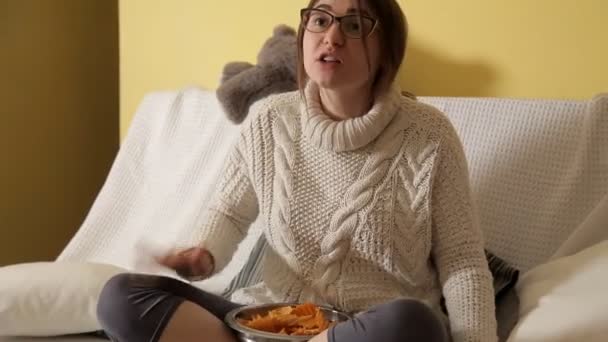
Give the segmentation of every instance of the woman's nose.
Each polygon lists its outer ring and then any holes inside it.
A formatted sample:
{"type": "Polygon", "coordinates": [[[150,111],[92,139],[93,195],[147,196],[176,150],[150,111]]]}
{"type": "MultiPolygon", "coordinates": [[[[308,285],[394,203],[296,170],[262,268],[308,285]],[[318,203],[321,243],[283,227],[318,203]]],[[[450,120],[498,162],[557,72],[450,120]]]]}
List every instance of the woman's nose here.
{"type": "Polygon", "coordinates": [[[344,37],[340,27],[339,26],[340,24],[336,21],[329,27],[325,33],[324,40],[325,43],[330,45],[333,46],[342,46],[344,43],[344,37]]]}

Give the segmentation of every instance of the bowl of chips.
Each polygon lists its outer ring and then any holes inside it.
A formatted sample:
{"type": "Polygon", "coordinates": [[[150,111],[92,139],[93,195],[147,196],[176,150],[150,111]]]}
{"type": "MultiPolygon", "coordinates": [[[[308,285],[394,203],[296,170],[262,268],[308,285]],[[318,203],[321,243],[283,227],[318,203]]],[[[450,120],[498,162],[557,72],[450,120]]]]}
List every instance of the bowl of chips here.
{"type": "Polygon", "coordinates": [[[335,324],[349,319],[350,315],[334,309],[309,303],[298,304],[288,303],[274,303],[241,307],[231,311],[226,316],[225,320],[227,325],[234,330],[240,342],[280,342],[307,341],[335,324]]]}

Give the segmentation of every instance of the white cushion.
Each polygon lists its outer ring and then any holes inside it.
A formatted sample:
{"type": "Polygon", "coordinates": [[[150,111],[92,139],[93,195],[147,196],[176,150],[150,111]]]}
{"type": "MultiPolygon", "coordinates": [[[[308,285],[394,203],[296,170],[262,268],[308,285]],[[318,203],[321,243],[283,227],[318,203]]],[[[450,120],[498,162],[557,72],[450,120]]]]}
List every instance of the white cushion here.
{"type": "Polygon", "coordinates": [[[88,332],[100,329],[96,315],[97,300],[104,284],[114,275],[126,270],[112,265],[78,262],[39,262],[12,265],[0,268],[0,336],[46,336],[88,332]]]}
{"type": "Polygon", "coordinates": [[[560,258],[548,263],[536,267],[524,274],[516,287],[520,300],[520,320],[513,330],[508,341],[512,342],[525,341],[549,341],[553,342],[570,341],[583,341],[587,342],[602,341],[608,341],[608,296],[606,292],[608,288],[608,240],[597,244],[571,256],[560,258]]]}

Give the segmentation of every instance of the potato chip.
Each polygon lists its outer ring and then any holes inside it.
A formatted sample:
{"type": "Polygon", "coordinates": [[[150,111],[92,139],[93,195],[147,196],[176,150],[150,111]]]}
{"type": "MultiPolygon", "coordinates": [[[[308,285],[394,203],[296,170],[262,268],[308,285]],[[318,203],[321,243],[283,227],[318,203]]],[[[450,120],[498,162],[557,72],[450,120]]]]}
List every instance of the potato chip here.
{"type": "Polygon", "coordinates": [[[320,333],[336,323],[327,320],[319,307],[311,303],[304,303],[293,306],[285,306],[270,310],[264,315],[257,314],[248,319],[238,319],[240,323],[250,328],[267,332],[289,335],[316,335],[320,333]]]}
{"type": "Polygon", "coordinates": [[[284,306],[270,311],[269,314],[272,314],[277,316],[288,315],[292,314],[293,308],[290,306],[284,306]]]}
{"type": "Polygon", "coordinates": [[[315,315],[317,311],[319,308],[315,305],[311,303],[304,303],[304,304],[297,305],[297,306],[293,308],[294,315],[295,314],[299,316],[311,315],[315,315]]]}

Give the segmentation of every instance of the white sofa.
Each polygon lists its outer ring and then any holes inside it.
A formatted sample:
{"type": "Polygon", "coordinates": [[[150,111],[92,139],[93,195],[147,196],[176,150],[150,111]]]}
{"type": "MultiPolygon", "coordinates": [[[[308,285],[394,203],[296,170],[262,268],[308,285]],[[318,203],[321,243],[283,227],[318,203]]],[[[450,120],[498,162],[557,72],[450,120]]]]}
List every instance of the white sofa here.
{"type": "MultiPolygon", "coordinates": [[[[472,188],[477,199],[481,222],[489,249],[521,270],[526,284],[536,278],[525,275],[546,264],[550,273],[551,268],[576,267],[575,263],[559,264],[564,258],[604,241],[608,236],[608,94],[599,94],[591,99],[578,101],[554,100],[525,100],[490,98],[453,98],[423,97],[419,99],[442,110],[451,120],[462,138],[470,167],[472,188]]],[[[127,270],[175,276],[171,271],[155,266],[148,258],[151,252],[179,245],[188,245],[195,240],[198,215],[205,208],[227,152],[238,135],[239,128],[226,120],[213,92],[194,87],[176,91],[158,92],[147,95],[140,105],[106,182],[81,228],[58,258],[58,263],[69,262],[103,263],[119,266],[127,270]]],[[[240,269],[260,232],[260,225],[257,221],[230,264],[220,275],[196,285],[220,293],[240,269]]],[[[530,327],[524,326],[520,336],[511,336],[512,341],[556,341],[555,336],[543,340],[542,333],[529,333],[530,327]]],[[[502,326],[517,316],[517,307],[505,306],[500,316],[502,326]]],[[[537,288],[536,297],[527,294],[526,301],[545,296],[537,288]]],[[[90,341],[88,336],[56,340],[90,341]]],[[[563,332],[564,341],[581,336],[563,332]]],[[[525,305],[526,315],[533,313],[536,306],[525,305]]],[[[608,322],[608,314],[600,311],[599,318],[608,322]]],[[[597,340],[608,340],[607,334],[597,340]]],[[[14,340],[0,337],[2,342],[14,340]]]]}

